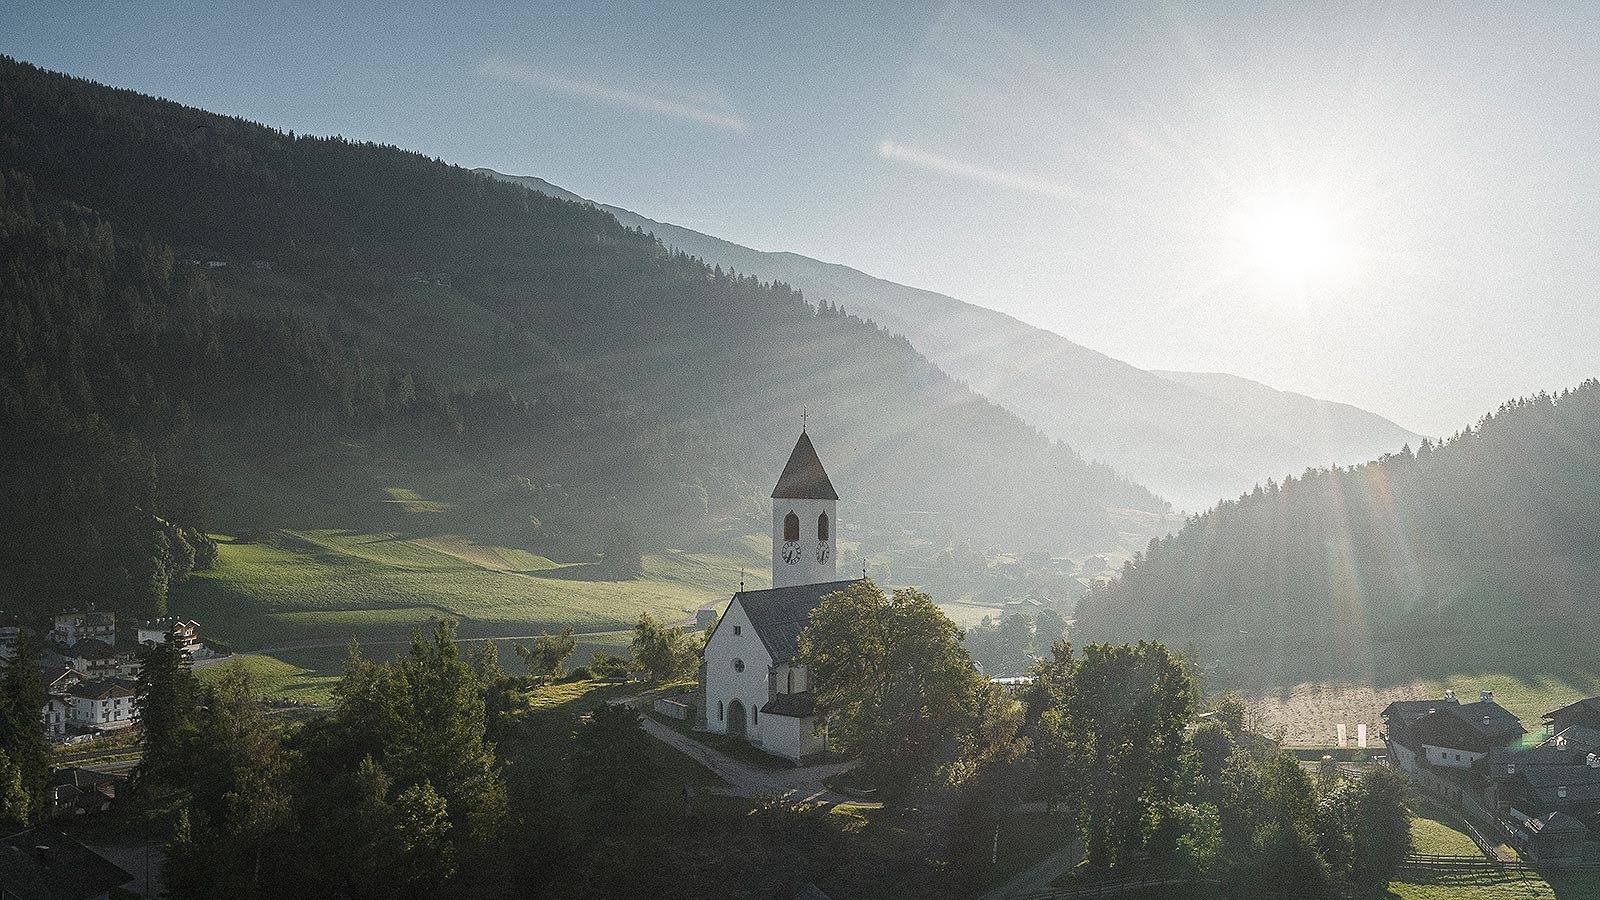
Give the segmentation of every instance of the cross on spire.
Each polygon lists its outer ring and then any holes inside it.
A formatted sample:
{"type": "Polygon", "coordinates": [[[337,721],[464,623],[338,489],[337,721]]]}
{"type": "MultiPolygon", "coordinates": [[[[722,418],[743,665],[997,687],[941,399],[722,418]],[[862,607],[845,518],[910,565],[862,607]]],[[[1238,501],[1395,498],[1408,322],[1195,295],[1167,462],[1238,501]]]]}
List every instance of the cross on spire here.
{"type": "Polygon", "coordinates": [[[802,418],[802,431],[805,432],[808,416],[808,406],[803,405],[802,418]]]}

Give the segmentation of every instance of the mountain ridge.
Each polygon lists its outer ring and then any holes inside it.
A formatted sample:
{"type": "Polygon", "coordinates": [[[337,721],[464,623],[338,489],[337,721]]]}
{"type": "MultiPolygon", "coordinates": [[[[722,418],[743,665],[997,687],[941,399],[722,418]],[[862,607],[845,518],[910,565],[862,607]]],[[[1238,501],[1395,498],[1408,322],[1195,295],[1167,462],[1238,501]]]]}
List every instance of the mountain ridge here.
{"type": "Polygon", "coordinates": [[[815,300],[831,300],[904,336],[945,371],[1092,459],[1103,461],[1186,509],[1203,509],[1249,489],[1262,480],[1317,465],[1365,460],[1420,437],[1372,412],[1356,422],[1372,433],[1306,447],[1286,432],[1265,428],[1228,402],[1192,386],[1137,367],[1007,314],[936,292],[881,279],[844,264],[822,261],[788,251],[762,251],[584,197],[535,176],[515,176],[480,167],[474,171],[560,198],[588,203],[656,236],[663,243],[711,263],[791,284],[815,300]]]}

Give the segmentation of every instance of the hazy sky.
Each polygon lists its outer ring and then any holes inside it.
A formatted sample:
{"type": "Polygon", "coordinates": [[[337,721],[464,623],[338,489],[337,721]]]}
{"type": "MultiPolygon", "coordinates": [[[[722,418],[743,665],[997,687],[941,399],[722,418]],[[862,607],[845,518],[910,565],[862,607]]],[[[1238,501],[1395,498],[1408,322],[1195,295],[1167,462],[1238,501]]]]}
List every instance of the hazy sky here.
{"type": "Polygon", "coordinates": [[[0,0],[0,51],[51,68],[296,130],[391,142],[460,164],[540,176],[587,196],[763,249],[789,249],[1005,311],[1139,366],[1236,372],[1280,387],[1360,404],[1427,433],[1451,432],[1512,395],[1569,385],[1600,372],[1600,17],[1583,4],[1388,5],[1006,5],[831,4],[805,12],[797,4],[277,3],[18,4],[0,0]]]}

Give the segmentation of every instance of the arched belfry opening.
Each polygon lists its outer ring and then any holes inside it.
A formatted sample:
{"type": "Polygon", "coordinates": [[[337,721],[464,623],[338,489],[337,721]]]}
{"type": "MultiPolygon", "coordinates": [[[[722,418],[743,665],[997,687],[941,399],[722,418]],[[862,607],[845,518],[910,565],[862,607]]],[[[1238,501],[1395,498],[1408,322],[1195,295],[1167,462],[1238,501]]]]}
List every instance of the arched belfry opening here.
{"type": "Polygon", "coordinates": [[[800,520],[796,513],[791,511],[784,519],[783,533],[785,541],[796,542],[800,540],[800,520]]]}
{"type": "Polygon", "coordinates": [[[818,541],[828,541],[830,538],[830,521],[828,513],[824,512],[819,515],[817,522],[817,537],[818,541]]]}

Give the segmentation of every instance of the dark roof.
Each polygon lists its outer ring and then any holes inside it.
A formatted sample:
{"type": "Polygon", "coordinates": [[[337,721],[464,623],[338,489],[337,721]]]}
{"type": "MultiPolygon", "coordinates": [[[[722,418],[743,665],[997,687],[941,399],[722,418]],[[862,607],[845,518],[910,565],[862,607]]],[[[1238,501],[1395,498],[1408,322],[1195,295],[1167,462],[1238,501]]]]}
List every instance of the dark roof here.
{"type": "Polygon", "coordinates": [[[1550,812],[1539,818],[1531,819],[1528,823],[1529,828],[1536,833],[1568,833],[1585,834],[1588,830],[1584,824],[1575,818],[1560,812],[1550,812]]]}
{"type": "Polygon", "coordinates": [[[98,679],[78,683],[68,690],[71,695],[88,699],[100,699],[114,695],[118,689],[126,692],[123,696],[132,696],[136,688],[136,682],[128,679],[98,679]]]}
{"type": "Polygon", "coordinates": [[[772,498],[801,499],[818,499],[837,500],[838,496],[827,475],[806,432],[803,430],[772,493],[772,498]]]}
{"type": "Polygon", "coordinates": [[[69,650],[67,655],[74,658],[99,659],[115,658],[117,654],[114,647],[99,639],[90,638],[78,641],[69,650]]]}
{"type": "Polygon", "coordinates": [[[860,579],[854,579],[753,591],[742,591],[735,594],[733,601],[741,605],[763,643],[775,662],[787,660],[797,652],[797,638],[809,623],[809,615],[825,595],[843,590],[860,579]]]}
{"type": "Polygon", "coordinates": [[[40,826],[0,840],[0,893],[26,900],[81,900],[105,893],[131,880],[133,876],[59,830],[49,826],[40,826]]]}
{"type": "Polygon", "coordinates": [[[101,784],[118,783],[126,780],[125,776],[101,772],[79,767],[72,767],[65,769],[59,770],[52,774],[49,784],[53,786],[70,784],[79,788],[92,788],[101,784]]]}
{"type": "Polygon", "coordinates": [[[1526,782],[1535,798],[1546,808],[1572,804],[1584,804],[1600,801],[1600,770],[1585,765],[1519,765],[1517,777],[1526,782]],[[1559,797],[1560,786],[1567,786],[1567,797],[1559,797]]]}
{"type": "Polygon", "coordinates": [[[1547,713],[1542,717],[1546,719],[1553,719],[1561,715],[1583,712],[1588,712],[1600,716],[1600,697],[1593,697],[1580,700],[1547,713]]]}
{"type": "Polygon", "coordinates": [[[813,715],[815,704],[814,694],[809,691],[794,693],[781,693],[760,708],[760,713],[797,718],[805,718],[813,715]]]}
{"type": "Polygon", "coordinates": [[[1422,725],[1434,714],[1448,714],[1453,720],[1445,730],[1450,733],[1460,733],[1457,723],[1465,725],[1484,738],[1496,741],[1526,734],[1525,730],[1516,716],[1493,701],[1480,701],[1464,704],[1448,699],[1432,700],[1394,701],[1382,711],[1382,716],[1388,720],[1392,730],[1397,725],[1416,727],[1422,725]]]}

